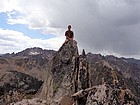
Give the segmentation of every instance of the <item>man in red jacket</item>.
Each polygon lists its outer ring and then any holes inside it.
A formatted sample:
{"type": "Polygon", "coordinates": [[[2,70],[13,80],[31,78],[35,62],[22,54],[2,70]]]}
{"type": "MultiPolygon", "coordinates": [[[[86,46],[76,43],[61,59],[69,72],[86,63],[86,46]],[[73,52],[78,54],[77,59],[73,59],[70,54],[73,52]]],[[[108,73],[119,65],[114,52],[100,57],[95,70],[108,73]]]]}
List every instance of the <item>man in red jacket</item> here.
{"type": "Polygon", "coordinates": [[[63,44],[63,45],[67,43],[68,41],[72,40],[77,44],[77,42],[72,39],[74,38],[74,34],[72,30],[71,32],[71,25],[68,25],[68,29],[65,33],[66,39],[64,43],[63,44]]]}
{"type": "Polygon", "coordinates": [[[71,25],[68,25],[68,30],[65,32],[66,40],[73,40],[74,36],[73,30],[72,32],[71,29],[71,25]]]}

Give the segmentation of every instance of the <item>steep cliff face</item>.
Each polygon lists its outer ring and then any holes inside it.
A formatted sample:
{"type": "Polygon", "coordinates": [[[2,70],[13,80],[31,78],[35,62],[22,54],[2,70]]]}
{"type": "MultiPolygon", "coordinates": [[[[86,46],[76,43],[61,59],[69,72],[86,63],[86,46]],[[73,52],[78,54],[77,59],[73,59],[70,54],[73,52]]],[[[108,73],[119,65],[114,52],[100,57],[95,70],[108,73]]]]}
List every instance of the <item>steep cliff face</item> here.
{"type": "Polygon", "coordinates": [[[65,105],[71,105],[72,101],[71,94],[75,93],[76,89],[77,89],[75,81],[76,79],[76,73],[78,65],[78,59],[79,55],[78,54],[78,50],[76,41],[69,41],[68,43],[64,44],[54,56],[52,60],[50,61],[48,66],[49,66],[47,74],[46,81],[44,84],[42,91],[41,96],[42,97],[46,98],[48,103],[52,105],[54,105],[61,104],[61,105],[65,103],[65,105]]]}
{"type": "Polygon", "coordinates": [[[127,84],[127,80],[120,71],[119,71],[111,65],[100,56],[101,60],[96,60],[92,63],[88,63],[88,61],[85,53],[83,50],[83,54],[79,56],[78,54],[78,50],[77,45],[75,41],[69,41],[68,43],[64,44],[54,56],[52,60],[49,63],[47,73],[46,80],[42,88],[42,91],[40,95],[42,99],[43,98],[47,100],[48,104],[53,105],[131,105],[138,105],[138,98],[131,90],[128,86],[127,84]]]}

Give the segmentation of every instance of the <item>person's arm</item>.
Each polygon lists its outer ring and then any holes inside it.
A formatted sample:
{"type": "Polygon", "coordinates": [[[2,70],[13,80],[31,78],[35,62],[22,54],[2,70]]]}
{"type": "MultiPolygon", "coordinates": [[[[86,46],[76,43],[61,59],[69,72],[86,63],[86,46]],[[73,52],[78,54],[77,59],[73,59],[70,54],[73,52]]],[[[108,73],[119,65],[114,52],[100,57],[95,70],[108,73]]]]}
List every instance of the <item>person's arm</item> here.
{"type": "Polygon", "coordinates": [[[72,38],[74,38],[74,32],[72,30],[72,38]]]}
{"type": "Polygon", "coordinates": [[[65,36],[67,36],[67,30],[65,33],[65,36]]]}
{"type": "Polygon", "coordinates": [[[68,35],[68,31],[65,32],[66,39],[69,39],[68,35]]]}

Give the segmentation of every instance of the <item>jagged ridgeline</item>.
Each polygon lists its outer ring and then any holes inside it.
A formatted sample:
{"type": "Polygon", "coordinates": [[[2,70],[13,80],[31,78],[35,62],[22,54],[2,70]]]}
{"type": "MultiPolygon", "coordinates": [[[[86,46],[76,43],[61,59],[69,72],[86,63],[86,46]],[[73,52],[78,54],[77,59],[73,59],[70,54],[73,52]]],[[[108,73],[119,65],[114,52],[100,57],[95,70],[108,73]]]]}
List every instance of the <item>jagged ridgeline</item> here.
{"type": "Polygon", "coordinates": [[[76,41],[73,40],[68,42],[61,47],[57,53],[56,51],[56,53],[51,61],[49,61],[48,70],[47,69],[46,79],[43,85],[40,95],[40,97],[45,99],[49,105],[138,105],[139,103],[139,99],[138,95],[134,94],[129,85],[128,86],[128,81],[123,75],[123,74],[105,60],[103,59],[98,60],[98,62],[88,62],[84,49],[82,55],[78,55],[78,49],[76,41]]]}
{"type": "Polygon", "coordinates": [[[36,48],[29,48],[17,53],[8,54],[0,55],[0,105],[45,105],[140,105],[140,60],[136,60],[131,58],[119,58],[112,56],[103,56],[99,54],[95,54],[89,53],[87,55],[83,49],[82,55],[79,55],[78,50],[77,41],[72,40],[62,45],[58,51],[48,50],[44,50],[40,48],[34,47],[36,48]]]}

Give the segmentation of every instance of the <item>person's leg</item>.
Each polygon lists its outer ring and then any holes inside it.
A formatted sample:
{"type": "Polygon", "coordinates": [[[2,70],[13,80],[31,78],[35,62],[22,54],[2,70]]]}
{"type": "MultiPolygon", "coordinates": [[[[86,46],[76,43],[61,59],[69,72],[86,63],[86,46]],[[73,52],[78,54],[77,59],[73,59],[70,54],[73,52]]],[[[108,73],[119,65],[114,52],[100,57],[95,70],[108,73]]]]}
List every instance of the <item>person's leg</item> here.
{"type": "Polygon", "coordinates": [[[66,38],[65,42],[61,45],[67,44],[66,43],[70,40],[66,38]]]}

